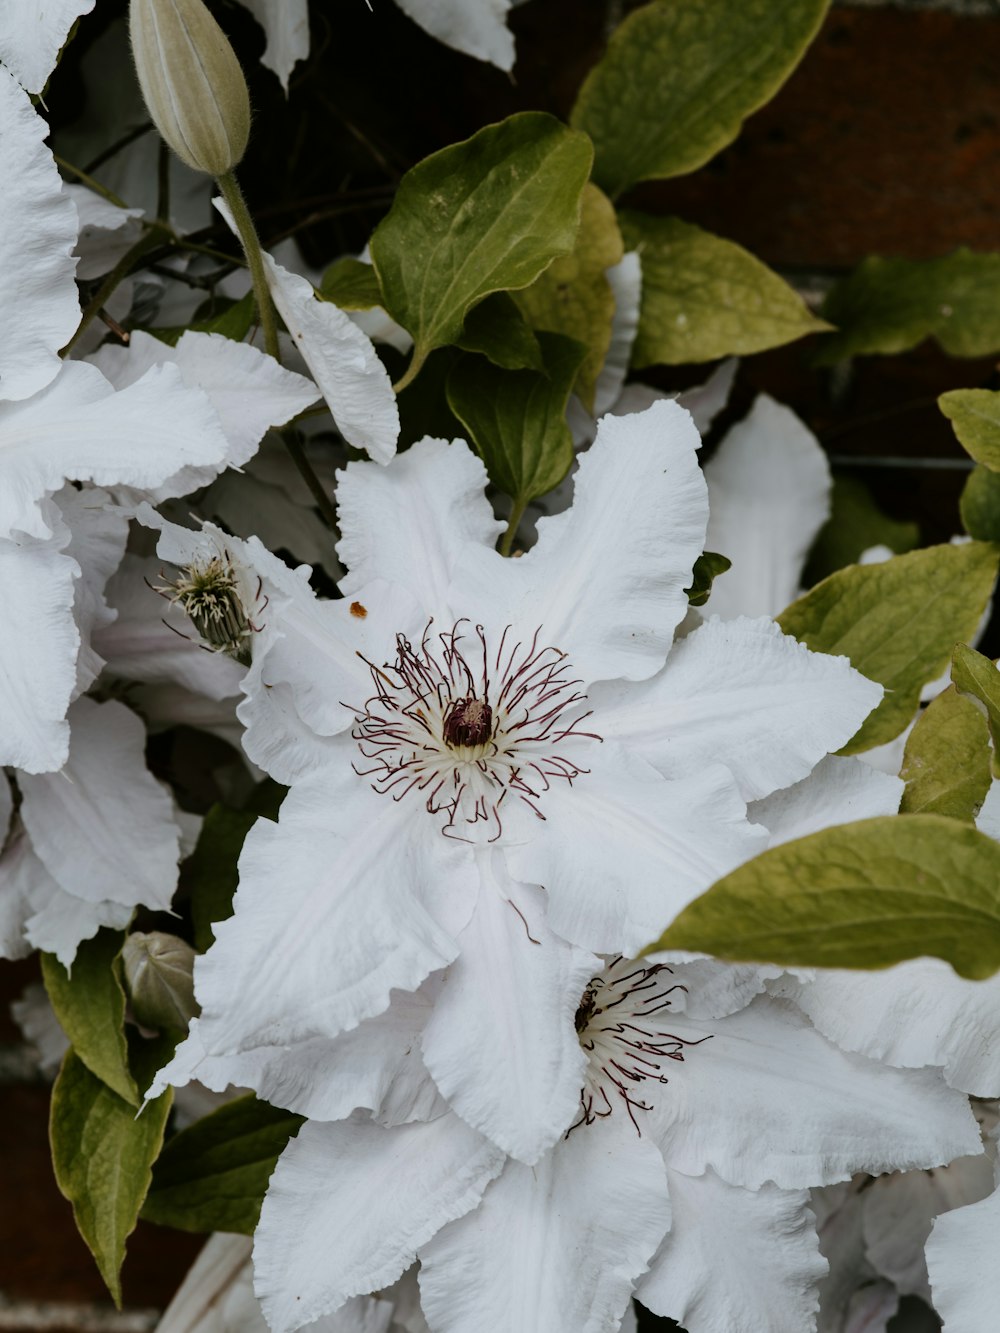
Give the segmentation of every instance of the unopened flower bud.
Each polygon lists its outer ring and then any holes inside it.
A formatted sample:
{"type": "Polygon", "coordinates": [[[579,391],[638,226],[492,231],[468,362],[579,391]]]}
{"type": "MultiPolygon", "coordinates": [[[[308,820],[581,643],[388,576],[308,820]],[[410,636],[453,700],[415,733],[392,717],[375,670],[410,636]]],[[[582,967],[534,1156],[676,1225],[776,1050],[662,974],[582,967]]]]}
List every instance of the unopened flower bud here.
{"type": "Polygon", "coordinates": [[[193,980],[194,950],[184,941],[167,933],[155,931],[148,933],[134,933],[127,936],[122,955],[125,983],[134,1016],[143,1027],[159,1030],[164,1028],[185,1031],[191,1019],[199,1013],[199,1007],[194,996],[193,980]]]}
{"type": "Polygon", "coordinates": [[[250,105],[246,83],[236,55],[220,27],[202,0],[130,0],[129,19],[133,56],[142,93],[151,118],[168,146],[190,167],[217,177],[228,174],[240,161],[246,149],[250,126],[250,105]]]}

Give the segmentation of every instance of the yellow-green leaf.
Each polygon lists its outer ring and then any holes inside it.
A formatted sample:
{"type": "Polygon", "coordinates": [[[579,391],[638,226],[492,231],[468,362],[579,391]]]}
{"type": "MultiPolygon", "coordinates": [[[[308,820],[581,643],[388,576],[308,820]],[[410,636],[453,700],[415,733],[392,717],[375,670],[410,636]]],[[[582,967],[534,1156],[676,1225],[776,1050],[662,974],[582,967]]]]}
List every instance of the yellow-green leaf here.
{"type": "Polygon", "coordinates": [[[885,686],[886,695],[842,752],[853,754],[890,741],[904,729],[918,707],[921,687],[942,674],[949,661],[955,642],[973,636],[993,587],[1000,551],[992,544],[974,542],[961,545],[940,545],[900,555],[882,563],[852,566],[835,572],[797,600],[777,618],[782,628],[814,650],[848,657],[859,672],[885,686]]]}
{"type": "Polygon", "coordinates": [[[955,646],[952,664],[952,678],[956,690],[974,705],[987,722],[994,749],[994,770],[997,762],[996,757],[1000,752],[1000,674],[996,663],[962,643],[955,646]]]}
{"type": "Polygon", "coordinates": [[[538,330],[564,334],[584,345],[588,351],[577,378],[576,391],[587,410],[592,412],[597,379],[609,350],[615,306],[614,295],[606,275],[607,269],[620,262],[625,252],[614,209],[605,195],[594,184],[588,184],[583,192],[580,227],[573,251],[567,256],[555,259],[533,284],[518,293],[515,300],[531,326],[538,330]]]}
{"type": "Polygon", "coordinates": [[[830,828],[771,849],[735,870],[684,909],[658,942],[647,950],[678,949],[709,953],[730,961],[769,962],[785,966],[881,968],[918,956],[931,955],[947,960],[964,977],[982,980],[1000,969],[1000,845],[968,824],[937,814],[883,817],[830,828]]]}
{"type": "Polygon", "coordinates": [[[957,438],[972,458],[995,471],[1000,470],[1000,393],[983,389],[961,389],[944,393],[937,399],[940,410],[951,422],[957,438]]]}
{"type": "Polygon", "coordinates": [[[798,63],[825,16],[829,0],[658,0],[632,13],[613,33],[606,54],[585,79],[570,121],[595,141],[595,180],[613,197],[640,180],[677,176],[701,166],[737,136],[746,117],[770,100],[798,63]]]}
{"type": "Polygon", "coordinates": [[[90,1249],[116,1305],[121,1305],[120,1269],[124,1260],[127,1240],[134,1228],[151,1180],[153,1166],[161,1147],[172,1098],[170,1089],[137,1116],[135,1107],[112,1091],[70,1050],[67,1054],[53,1090],[50,1114],[50,1137],[54,1170],[59,1189],[72,1205],[78,1230],[90,1249]]]}
{"type": "Polygon", "coordinates": [[[568,129],[550,114],[524,111],[483,129],[464,142],[447,147],[420,162],[402,178],[391,209],[371,237],[371,253],[387,312],[410,333],[416,346],[405,380],[410,381],[432,349],[458,341],[468,310],[489,293],[527,287],[554,258],[572,250],[579,222],[580,197],[592,163],[592,147],[586,136],[568,129]]]}
{"type": "Polygon", "coordinates": [[[79,1058],[93,1074],[133,1107],[139,1107],[139,1094],[129,1066],[124,1026],[126,998],[122,980],[121,954],[126,934],[104,928],[79,946],[72,968],[68,970],[50,953],[41,956],[43,978],[50,1001],[62,1027],[79,1058]]]}
{"type": "Polygon", "coordinates": [[[991,784],[990,740],[986,721],[974,704],[959,695],[954,687],[949,687],[934,699],[922,713],[907,741],[901,772],[906,785],[900,808],[901,812],[910,814],[933,813],[973,822],[981,807],[991,784]]]}
{"type": "Polygon", "coordinates": [[[1000,542],[1000,474],[981,463],[976,465],[968,478],[961,494],[959,507],[962,520],[967,532],[978,541],[1000,542]]]}
{"type": "Polygon", "coordinates": [[[625,212],[619,215],[626,248],[639,250],[642,268],[642,294],[639,326],[631,362],[637,369],[655,364],[681,364],[761,351],[827,328],[784,281],[742,247],[678,219],[625,212]]]}
{"type": "Polygon", "coordinates": [[[330,264],[324,272],[319,291],[321,297],[345,310],[366,310],[382,305],[382,298],[377,276],[372,264],[349,257],[343,257],[330,264]]]}

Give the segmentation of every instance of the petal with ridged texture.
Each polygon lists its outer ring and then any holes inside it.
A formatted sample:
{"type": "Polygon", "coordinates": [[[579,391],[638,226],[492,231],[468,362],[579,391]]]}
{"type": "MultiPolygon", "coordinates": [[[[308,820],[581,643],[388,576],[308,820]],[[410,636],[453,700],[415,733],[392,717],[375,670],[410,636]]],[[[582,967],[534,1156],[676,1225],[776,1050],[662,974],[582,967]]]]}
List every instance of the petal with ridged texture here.
{"type": "Polygon", "coordinates": [[[29,93],[40,93],[56,65],[61,50],[75,22],[93,9],[95,0],[48,0],[44,5],[16,3],[5,4],[0,11],[0,59],[29,93]]]}
{"type": "Polygon", "coordinates": [[[215,1054],[293,1043],[315,1036],[333,1037],[388,1007],[391,989],[414,990],[432,972],[450,963],[458,951],[454,938],[473,910],[477,885],[471,852],[416,820],[427,821],[424,809],[377,795],[345,764],[344,769],[330,767],[296,784],[283,803],[278,824],[260,819],[248,835],[241,858],[234,916],[215,927],[216,942],[195,967],[196,992],[203,1011],[200,1029],[205,1048],[215,1054]]]}
{"type": "Polygon", "coordinates": [[[679,1016],[673,1030],[686,1041],[707,1040],[686,1049],[684,1061],[656,1101],[648,1121],[670,1167],[697,1176],[710,1166],[729,1183],[754,1190],[769,1180],[788,1190],[832,1183],[862,1169],[873,1174],[899,1169],[936,1167],[958,1156],[979,1152],[979,1132],[965,1098],[947,1087],[937,1070],[899,1070],[841,1051],[815,1031],[793,1005],[761,997],[744,1010],[723,1019],[701,1021],[679,1016]]]}
{"type": "MultiPolygon", "coordinates": [[[[341,531],[338,553],[349,572],[340,585],[346,597],[376,578],[403,585],[428,616],[446,617],[449,608],[448,591],[455,568],[461,563],[468,542],[491,550],[503,526],[494,517],[485,495],[487,476],[484,465],[462,440],[450,442],[426,437],[382,469],[366,463],[350,463],[338,476],[337,498],[341,531]]],[[[477,614],[467,609],[454,614],[477,614]]]]}
{"type": "Polygon", "coordinates": [[[20,813],[36,853],[61,888],[95,905],[108,901],[129,906],[169,907],[177,881],[180,844],[170,796],[147,769],[145,759],[146,731],[139,717],[114,699],[100,704],[84,696],[70,709],[71,741],[68,763],[59,773],[19,776],[23,799],[20,813]]]}
{"type": "Polygon", "coordinates": [[[239,0],[250,11],[264,30],[267,42],[260,63],[274,72],[287,95],[289,78],[296,64],[308,56],[310,47],[308,0],[239,0]]]}
{"type": "Polygon", "coordinates": [[[308,1122],[281,1155],[264,1200],[254,1246],[255,1289],[273,1333],[290,1333],[340,1308],[350,1297],[379,1289],[396,1280],[413,1261],[417,1253],[442,1227],[476,1207],[488,1182],[503,1168],[503,1153],[449,1113],[431,1122],[385,1128],[359,1117],[335,1123],[308,1122]]]}
{"type": "Polygon", "coordinates": [[[21,402],[0,404],[0,459],[5,483],[0,490],[0,538],[17,531],[42,537],[50,535],[38,503],[47,491],[59,490],[65,480],[90,481],[103,486],[121,485],[143,489],[154,488],[185,466],[222,463],[229,447],[206,394],[186,387],[176,367],[165,365],[151,370],[135,384],[116,392],[95,367],[79,362],[64,362],[55,379],[39,392],[21,402]]]}
{"type": "Polygon", "coordinates": [[[853,669],[847,659],[811,652],[769,620],[741,618],[733,621],[709,620],[677,644],[659,675],[635,687],[612,682],[589,692],[595,730],[624,744],[667,775],[681,775],[712,762],[725,764],[735,776],[745,800],[755,800],[803,779],[824,756],[845,744],[882,697],[883,689],[853,669]]]}
{"type": "Polygon", "coordinates": [[[798,594],[804,561],[818,531],[829,515],[831,479],[827,457],[814,436],[792,411],[762,393],[745,419],[731,429],[705,466],[710,511],[706,548],[727,555],[733,566],[713,584],[708,610],[726,620],[741,616],[778,615],[798,594]]]}
{"type": "Polygon", "coordinates": [[[549,926],[564,938],[596,952],[633,955],[660,935],[679,910],[733,867],[764,849],[767,834],[749,823],[729,771],[711,763],[681,781],[667,781],[641,759],[633,757],[617,745],[592,743],[573,752],[573,759],[585,771],[570,784],[555,780],[539,805],[545,815],[531,842],[515,835],[505,852],[513,874],[522,881],[544,885],[549,895],[549,926]]]}
{"type": "Polygon", "coordinates": [[[422,1038],[424,1058],[442,1094],[459,1115],[511,1155],[531,1165],[575,1120],[586,1061],[575,1031],[574,1016],[587,983],[603,964],[593,955],[567,943],[552,932],[545,920],[545,895],[539,888],[515,883],[507,875],[499,852],[481,848],[477,853],[481,884],[476,909],[458,940],[460,955],[443,976],[440,994],[422,1038]]]}
{"type": "Polygon", "coordinates": [[[661,667],[676,628],[687,612],[692,566],[702,551],[708,513],[705,483],[696,456],[701,440],[689,414],[672,401],[659,401],[643,413],[625,417],[607,416],[600,422],[594,445],[581,457],[570,510],[538,520],[538,543],[520,559],[508,561],[490,549],[468,549],[455,570],[451,601],[456,613],[480,620],[489,618],[492,625],[512,624],[523,634],[541,626],[541,640],[565,652],[582,683],[610,679],[645,680],[661,667]]]}
{"type": "Polygon", "coordinates": [[[105,595],[106,585],[122,561],[128,536],[129,522],[128,514],[113,504],[110,495],[100,488],[87,487],[80,489],[67,485],[53,498],[72,536],[65,553],[77,561],[81,572],[74,589],[74,616],[80,635],[80,651],[77,663],[75,694],[83,692],[95,681],[103,668],[104,661],[94,642],[95,636],[115,619],[115,611],[109,607],[105,595]]]}
{"type": "Polygon", "coordinates": [[[644,1272],[671,1220],[665,1168],[652,1140],[638,1135],[627,1116],[614,1115],[574,1130],[532,1168],[511,1160],[498,1180],[488,1187],[478,1210],[443,1230],[421,1253],[420,1287],[423,1308],[434,1333],[617,1333],[627,1309],[635,1280],[644,1272]]]}
{"type": "Polygon", "coordinates": [[[1000,1189],[979,1202],[953,1211],[936,1220],[926,1247],[927,1264],[935,1307],[944,1322],[945,1333],[986,1333],[995,1326],[996,1313],[1000,1305],[1000,1266],[997,1262],[997,1237],[1000,1232],[1000,1189]]]}
{"type": "Polygon", "coordinates": [[[401,9],[432,36],[447,45],[465,54],[490,63],[505,71],[511,71],[515,58],[514,39],[505,22],[506,15],[516,0],[397,0],[401,9]]]}
{"type": "MultiPolygon", "coordinates": [[[[0,178],[18,187],[6,191],[0,218],[0,249],[3,277],[1,290],[5,309],[17,311],[17,318],[5,320],[0,331],[0,398],[21,400],[43,389],[60,371],[59,349],[70,339],[81,317],[75,278],[76,260],[71,256],[77,240],[77,213],[64,187],[51,153],[44,143],[49,128],[7,70],[0,68],[0,120],[5,128],[0,143],[0,178]]],[[[0,58],[10,61],[12,28],[16,22],[22,40],[40,28],[37,5],[8,5],[0,9],[0,58]]]]}
{"type": "Polygon", "coordinates": [[[819,1303],[817,1285],[827,1271],[827,1263],[820,1253],[808,1192],[784,1190],[767,1183],[755,1192],[730,1185],[710,1170],[696,1178],[667,1170],[673,1217],[671,1228],[636,1294],[639,1301],[654,1313],[674,1319],[690,1333],[803,1333],[814,1328],[819,1303]]]}
{"type": "Polygon", "coordinates": [[[898,778],[875,769],[856,758],[827,755],[805,779],[748,806],[748,817],[767,828],[771,836],[771,847],[826,828],[868,818],[897,814],[905,784],[898,778]]]}

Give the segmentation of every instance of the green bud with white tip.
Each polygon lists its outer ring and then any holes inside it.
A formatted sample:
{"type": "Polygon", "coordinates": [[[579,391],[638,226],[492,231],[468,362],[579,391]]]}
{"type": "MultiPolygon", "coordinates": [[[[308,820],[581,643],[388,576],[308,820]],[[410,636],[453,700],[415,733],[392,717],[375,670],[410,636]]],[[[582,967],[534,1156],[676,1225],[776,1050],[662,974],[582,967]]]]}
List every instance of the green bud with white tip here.
{"type": "Polygon", "coordinates": [[[134,1017],[143,1027],[156,1030],[186,1031],[190,1021],[199,1011],[193,984],[194,950],[185,941],[165,932],[154,931],[147,933],[136,932],[128,936],[123,947],[122,958],[125,984],[134,1017]]]}
{"type": "Polygon", "coordinates": [[[248,141],[251,115],[248,91],[242,70],[229,41],[202,0],[129,0],[129,22],[132,51],[141,90],[150,116],[167,145],[193,169],[218,177],[231,172],[243,156],[248,141]]]}

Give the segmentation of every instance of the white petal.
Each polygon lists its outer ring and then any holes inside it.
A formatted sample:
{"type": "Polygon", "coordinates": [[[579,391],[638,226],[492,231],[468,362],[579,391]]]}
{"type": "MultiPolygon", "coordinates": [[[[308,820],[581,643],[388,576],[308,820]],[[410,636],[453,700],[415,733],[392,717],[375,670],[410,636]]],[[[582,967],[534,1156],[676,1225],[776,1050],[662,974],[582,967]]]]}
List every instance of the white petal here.
{"type": "Polygon", "coordinates": [[[621,393],[630,362],[633,343],[638,329],[642,286],[641,260],[637,251],[625,254],[620,262],[605,272],[615,300],[610,343],[603,367],[596,381],[594,403],[594,416],[599,417],[613,408],[621,393]]]}
{"type": "Polygon", "coordinates": [[[104,666],[104,661],[93,642],[95,634],[114,620],[114,611],[110,609],[105,598],[106,585],[122,560],[128,536],[129,519],[127,513],[113,504],[108,493],[98,488],[87,487],[79,490],[67,485],[54,497],[72,536],[65,553],[77,561],[81,572],[74,589],[74,616],[80,635],[80,652],[77,664],[75,693],[79,694],[94,682],[104,666]]]}
{"type": "MultiPolygon", "coordinates": [[[[738,358],[729,358],[719,363],[704,383],[682,391],[677,397],[678,403],[690,412],[700,433],[706,434],[718,414],[726,407],[739,364],[738,358]]],[[[710,491],[710,522],[711,518],[711,495],[710,491]]]]}
{"type": "Polygon", "coordinates": [[[877,1272],[889,1279],[900,1293],[916,1295],[930,1303],[931,1297],[924,1254],[924,1249],[934,1218],[957,1207],[977,1202],[994,1191],[994,1163],[985,1152],[973,1157],[963,1157],[936,1171],[896,1173],[878,1177],[863,1194],[863,1230],[869,1260],[877,1272]]]}
{"type": "MultiPolygon", "coordinates": [[[[56,64],[61,49],[74,23],[78,18],[92,10],[95,0],[50,0],[44,5],[19,3],[15,0],[0,9],[0,58],[29,93],[40,93],[56,64]]],[[[10,127],[4,112],[5,131],[10,127]]]]}
{"type": "Polygon", "coordinates": [[[515,58],[514,39],[504,21],[515,0],[396,0],[401,9],[430,34],[448,46],[507,71],[513,68],[515,58]]]}
{"type": "Polygon", "coordinates": [[[69,730],[65,717],[76,682],[76,666],[81,637],[73,615],[75,582],[81,573],[78,564],[62,550],[70,541],[70,532],[61,521],[54,503],[49,506],[55,535],[49,539],[0,540],[0,622],[8,628],[0,637],[0,694],[4,701],[0,722],[0,765],[10,765],[34,773],[60,769],[68,756],[69,730]]]}
{"type": "Polygon", "coordinates": [[[88,280],[107,274],[139,238],[141,228],[138,221],[143,215],[142,209],[120,207],[84,185],[68,183],[63,186],[76,208],[79,221],[79,236],[74,252],[78,259],[76,277],[80,280],[88,280]]]}
{"type": "Polygon", "coordinates": [[[469,548],[455,572],[452,601],[459,613],[483,620],[483,603],[495,605],[495,616],[524,630],[541,625],[542,640],[565,651],[582,683],[606,679],[644,680],[661,666],[676,626],[685,616],[692,566],[703,548],[707,506],[705,484],[695,456],[700,440],[689,415],[672,401],[659,401],[643,414],[602,419],[593,447],[582,456],[575,481],[573,507],[567,512],[538,520],[538,543],[522,558],[508,562],[491,550],[469,548]]]}
{"type": "Polygon", "coordinates": [[[155,558],[143,559],[127,554],[107,588],[108,601],[117,612],[116,620],[95,636],[94,647],[106,661],[109,675],[131,681],[154,683],[173,683],[218,701],[238,695],[245,668],[226,654],[206,651],[180,607],[155,592],[151,586],[162,582],[163,561],[155,558]]]}
{"type": "Polygon", "coordinates": [[[986,1333],[995,1326],[996,1311],[1000,1306],[1000,1266],[997,1262],[997,1237],[1000,1232],[1000,1191],[995,1191],[980,1202],[955,1210],[936,1220],[926,1247],[926,1257],[935,1308],[943,1318],[945,1333],[986,1333]]]}
{"type": "Polygon", "coordinates": [[[251,1088],[270,1103],[308,1116],[314,1120],[339,1120],[359,1108],[372,1109],[380,1123],[404,1123],[414,1119],[429,1119],[443,1105],[419,1055],[419,1034],[430,1010],[430,999],[423,993],[396,992],[388,1009],[335,1038],[324,1036],[306,1039],[288,1046],[259,1046],[237,1054],[211,1055],[206,1052],[201,1033],[203,1020],[195,1019],[170,1063],[158,1073],[146,1097],[154,1097],[169,1084],[180,1088],[193,1079],[219,1093],[230,1087],[251,1088]]]}
{"type": "Polygon", "coordinates": [[[700,768],[705,763],[722,762],[734,773],[745,800],[757,799],[801,780],[827,754],[847,742],[882,697],[883,688],[857,673],[846,658],[813,653],[766,619],[723,621],[713,618],[675,645],[664,670],[648,682],[632,688],[610,684],[590,692],[595,729],[606,738],[615,738],[671,776],[700,768]]]}
{"type": "Polygon", "coordinates": [[[905,785],[900,779],[870,767],[859,759],[829,755],[820,761],[811,774],[799,782],[749,806],[748,815],[751,820],[766,827],[771,835],[771,846],[802,837],[822,829],[873,817],[896,814],[905,785]]]}
{"type": "Polygon", "coordinates": [[[586,1062],[574,1026],[574,1016],[587,982],[604,965],[593,955],[566,943],[551,931],[545,921],[545,894],[537,887],[515,884],[506,874],[500,854],[483,849],[477,855],[482,882],[475,911],[458,940],[460,955],[444,975],[440,994],[422,1039],[424,1058],[443,1096],[465,1120],[517,1159],[532,1164],[576,1118],[586,1062]]]}
{"type": "Polygon", "coordinates": [[[958,977],[948,964],[937,958],[920,958],[875,973],[824,969],[799,987],[793,998],[823,1034],[842,1047],[894,1065],[917,1068],[927,1065],[942,1066],[948,1083],[975,1096],[994,1097],[1000,1094],[1000,976],[974,982],[958,977]]]}
{"type": "Polygon", "coordinates": [[[106,344],[91,359],[115,388],[122,389],[138,382],[151,368],[166,364],[176,365],[186,386],[204,391],[215,411],[230,447],[226,457],[209,467],[186,467],[157,488],[157,498],[185,494],[210,483],[224,466],[240,467],[252,457],[268,428],[281,426],[316,400],[318,392],[310,380],[283,368],[273,357],[219,334],[185,331],[175,347],[136,329],[127,348],[106,344]]]}
{"type": "Polygon", "coordinates": [[[49,535],[36,503],[46,492],[59,489],[65,480],[90,480],[102,486],[121,485],[142,488],[156,487],[187,464],[204,465],[218,462],[226,456],[227,444],[206,395],[185,387],[175,366],[162,366],[147,373],[138,383],[116,393],[95,367],[78,362],[64,362],[56,378],[41,391],[23,402],[0,404],[0,454],[6,478],[0,492],[0,536],[8,536],[15,529],[37,536],[49,535]]]}
{"type": "MultiPolygon", "coordinates": [[[[375,578],[402,585],[428,614],[439,616],[447,614],[449,585],[469,542],[491,549],[503,525],[496,521],[485,495],[487,470],[463,440],[453,442],[423,438],[383,470],[366,463],[351,463],[339,475],[337,495],[342,536],[337,551],[349,572],[340,585],[346,597],[375,578]]],[[[484,612],[462,611],[483,618],[484,612]]]]}
{"type": "Polygon", "coordinates": [[[134,910],[132,906],[111,901],[91,902],[77,897],[62,888],[50,877],[39,860],[37,867],[42,873],[32,879],[31,904],[34,911],[25,923],[25,937],[33,947],[55,955],[67,969],[71,966],[80,943],[94,937],[100,928],[123,929],[128,925],[134,910]]]}
{"type": "Polygon", "coordinates": [[[339,1308],[347,1298],[393,1283],[412,1262],[418,1250],[445,1224],[475,1208],[487,1183],[502,1169],[503,1154],[451,1114],[429,1123],[385,1128],[358,1118],[334,1123],[308,1122],[285,1150],[271,1178],[254,1244],[255,1288],[273,1333],[289,1333],[339,1308]]]}
{"type": "Polygon", "coordinates": [[[31,952],[31,946],[25,935],[25,927],[33,908],[33,897],[40,892],[43,898],[48,887],[57,888],[35,855],[27,835],[22,831],[14,833],[5,843],[0,861],[0,958],[13,960],[24,957],[31,952]]]}
{"type": "Polygon", "coordinates": [[[636,1279],[643,1272],[671,1220],[665,1169],[653,1142],[639,1137],[625,1115],[575,1129],[532,1168],[511,1160],[500,1177],[487,1190],[478,1211],[445,1228],[421,1253],[420,1285],[423,1308],[434,1333],[617,1333],[636,1279]]]}
{"type": "Polygon", "coordinates": [[[728,1185],[710,1170],[696,1178],[670,1170],[667,1174],[673,1214],[672,1226],[636,1295],[654,1313],[673,1318],[690,1333],[801,1333],[814,1329],[819,1302],[817,1285],[828,1269],[820,1251],[807,1191],[785,1191],[767,1183],[756,1192],[728,1185]]]}
{"type": "Polygon", "coordinates": [[[691,959],[690,956],[661,952],[652,955],[653,961],[667,963],[683,989],[672,998],[671,1009],[699,1019],[713,1019],[722,1018],[745,1008],[754,997],[765,992],[769,982],[784,975],[783,970],[771,965],[738,965],[723,963],[709,957],[691,959]]]}
{"type": "MultiPolygon", "coordinates": [[[[0,250],[3,278],[0,287],[4,309],[18,312],[0,327],[0,397],[19,400],[40,391],[57,373],[61,365],[57,352],[72,336],[80,317],[72,251],[76,243],[77,215],[64,188],[54,161],[44,141],[49,128],[7,70],[0,69],[0,121],[5,129],[0,143],[0,178],[17,186],[6,191],[0,218],[0,250]]],[[[16,18],[13,5],[0,10],[0,55],[18,74],[34,83],[38,63],[25,48],[20,70],[14,65],[20,47],[29,47],[32,38],[43,36],[43,25],[35,5],[21,6],[16,18]]],[[[92,3],[68,0],[64,7],[78,12],[92,3]]]]}
{"type": "Polygon", "coordinates": [[[345,763],[345,771],[332,767],[295,785],[283,804],[278,825],[261,819],[249,833],[241,856],[234,916],[216,927],[216,943],[196,965],[196,993],[203,1008],[202,1037],[212,1053],[229,1053],[259,1045],[289,1044],[315,1035],[335,1036],[388,1006],[390,989],[414,990],[430,972],[450,963],[458,950],[450,933],[438,921],[446,916],[449,928],[461,929],[474,903],[475,873],[469,849],[451,843],[430,824],[425,812],[374,793],[345,763]]]}
{"type": "Polygon", "coordinates": [[[729,557],[733,566],[714,583],[709,610],[727,620],[739,616],[778,615],[798,594],[804,561],[816,535],[829,515],[831,479],[827,457],[813,435],[791,410],[760,394],[746,418],[731,429],[705,467],[710,509],[706,547],[729,557]]]}
{"type": "Polygon", "coordinates": [[[265,252],[264,257],[269,288],[275,304],[328,405],[338,430],[348,443],[368,453],[377,462],[385,464],[394,456],[399,432],[399,416],[391,380],[372,343],[346,313],[333,304],[318,298],[310,282],[280,266],[265,252]]]}
{"type": "Polygon", "coordinates": [[[177,879],[179,832],[173,820],[171,799],[147,769],[144,756],[145,728],[133,712],[115,700],[100,704],[82,697],[70,709],[72,736],[68,763],[59,773],[19,776],[23,797],[21,815],[36,853],[62,889],[95,905],[108,901],[130,906],[169,907],[177,879]]]}
{"type": "Polygon", "coordinates": [[[295,65],[308,56],[310,47],[308,0],[241,0],[242,5],[249,10],[264,29],[267,41],[261,63],[275,73],[287,94],[289,77],[295,65]]]}
{"type": "Polygon", "coordinates": [[[586,771],[570,785],[558,781],[544,794],[544,821],[532,842],[507,847],[508,863],[517,879],[546,886],[550,899],[549,924],[559,935],[595,952],[634,955],[660,935],[681,908],[734,866],[763,849],[765,833],[749,823],[730,774],[720,766],[708,764],[682,781],[669,781],[619,747],[608,743],[574,756],[586,771]]]}
{"type": "Polygon", "coordinates": [[[730,1183],[754,1190],[768,1180],[790,1190],[834,1182],[862,1169],[874,1174],[887,1170],[931,1167],[979,1150],[979,1134],[965,1098],[949,1089],[935,1070],[901,1071],[844,1053],[819,1035],[792,1005],[759,997],[745,1010],[723,1019],[700,1021],[679,1016],[674,1030],[684,1039],[711,1038],[684,1050],[685,1058],[649,1115],[669,1166],[695,1176],[710,1167],[730,1183]]]}

